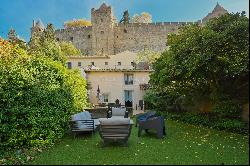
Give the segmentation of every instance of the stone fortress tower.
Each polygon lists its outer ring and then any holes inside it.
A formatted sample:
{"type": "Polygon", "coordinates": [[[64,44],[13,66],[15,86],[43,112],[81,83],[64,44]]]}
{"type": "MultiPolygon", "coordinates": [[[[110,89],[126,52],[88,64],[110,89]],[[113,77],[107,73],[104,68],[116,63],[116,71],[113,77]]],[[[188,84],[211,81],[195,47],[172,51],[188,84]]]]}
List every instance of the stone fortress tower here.
{"type": "MultiPolygon", "coordinates": [[[[107,6],[104,2],[99,9],[91,8],[91,18],[92,26],[84,27],[80,27],[61,29],[56,30],[56,37],[58,41],[63,41],[72,42],[76,48],[80,49],[83,54],[89,56],[97,56],[114,55],[126,51],[130,51],[136,53],[142,51],[147,48],[151,50],[161,52],[165,50],[167,41],[167,35],[171,33],[177,33],[179,27],[184,25],[191,24],[195,24],[204,25],[209,19],[220,16],[228,12],[221,6],[217,3],[215,7],[212,12],[202,19],[195,22],[167,22],[145,23],[131,23],[127,20],[118,23],[112,13],[111,6],[107,6]]],[[[40,20],[36,22],[33,22],[33,26],[31,29],[31,33],[43,31],[44,27],[40,20]]],[[[128,11],[125,11],[126,18],[128,17],[128,11]]]]}
{"type": "Polygon", "coordinates": [[[104,2],[99,9],[96,9],[92,8],[91,11],[92,34],[92,49],[91,51],[93,55],[111,55],[115,53],[114,50],[114,35],[115,19],[112,13],[111,6],[107,6],[104,2]]]}

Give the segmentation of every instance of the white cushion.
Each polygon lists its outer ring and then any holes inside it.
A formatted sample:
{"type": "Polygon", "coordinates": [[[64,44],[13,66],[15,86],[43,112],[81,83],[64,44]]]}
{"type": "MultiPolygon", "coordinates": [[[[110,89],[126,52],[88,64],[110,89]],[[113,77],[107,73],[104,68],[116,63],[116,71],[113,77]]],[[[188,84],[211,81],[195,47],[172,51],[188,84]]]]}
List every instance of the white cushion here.
{"type": "MultiPolygon", "coordinates": [[[[75,115],[71,116],[73,121],[77,121],[77,125],[80,130],[83,130],[87,128],[88,127],[84,124],[83,123],[83,122],[77,120],[89,120],[91,119],[91,115],[88,111],[84,111],[77,114],[73,114],[75,115]]],[[[94,127],[95,129],[96,127],[95,125],[98,124],[99,124],[99,120],[97,118],[96,122],[94,119],[94,127]]]]}
{"type": "Polygon", "coordinates": [[[124,116],[113,116],[110,118],[124,118],[124,116]]]}
{"type": "Polygon", "coordinates": [[[76,114],[75,113],[72,117],[72,120],[82,120],[81,115],[80,113],[76,114]]]}
{"type": "Polygon", "coordinates": [[[79,120],[86,120],[85,111],[80,113],[78,114],[80,114],[80,118],[82,118],[79,120]]]}
{"type": "Polygon", "coordinates": [[[124,112],[124,116],[126,112],[126,107],[123,107],[119,109],[124,112]]]}
{"type": "Polygon", "coordinates": [[[91,119],[91,115],[88,111],[84,111],[77,114],[75,114],[72,116],[72,120],[87,120],[91,119]]]}
{"type": "Polygon", "coordinates": [[[87,118],[85,120],[91,119],[91,114],[87,111],[82,112],[84,113],[84,117],[87,118]]]}
{"type": "Polygon", "coordinates": [[[130,124],[130,118],[107,118],[109,119],[105,118],[100,118],[99,121],[100,121],[100,125],[119,125],[126,124],[130,124]]]}
{"type": "Polygon", "coordinates": [[[112,107],[112,116],[125,116],[126,107],[124,111],[124,108],[118,108],[112,107]]]}

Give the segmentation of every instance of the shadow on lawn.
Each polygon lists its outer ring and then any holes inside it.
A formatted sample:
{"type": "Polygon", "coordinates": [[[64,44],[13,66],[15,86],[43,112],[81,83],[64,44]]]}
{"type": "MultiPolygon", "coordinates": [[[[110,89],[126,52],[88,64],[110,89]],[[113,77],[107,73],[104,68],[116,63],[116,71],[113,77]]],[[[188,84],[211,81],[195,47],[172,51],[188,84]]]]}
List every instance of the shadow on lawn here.
{"type": "Polygon", "coordinates": [[[91,131],[89,132],[85,132],[87,131],[75,134],[75,137],[73,133],[66,134],[69,136],[69,137],[73,139],[77,138],[88,139],[92,139],[90,138],[94,137],[95,134],[99,134],[97,132],[93,133],[91,131]]]}
{"type": "Polygon", "coordinates": [[[157,131],[155,130],[147,130],[149,131],[143,130],[141,136],[139,137],[136,135],[138,138],[138,139],[143,138],[148,138],[160,140],[167,138],[168,134],[167,136],[167,132],[166,135],[162,137],[164,138],[158,138],[157,135],[157,131]]]}

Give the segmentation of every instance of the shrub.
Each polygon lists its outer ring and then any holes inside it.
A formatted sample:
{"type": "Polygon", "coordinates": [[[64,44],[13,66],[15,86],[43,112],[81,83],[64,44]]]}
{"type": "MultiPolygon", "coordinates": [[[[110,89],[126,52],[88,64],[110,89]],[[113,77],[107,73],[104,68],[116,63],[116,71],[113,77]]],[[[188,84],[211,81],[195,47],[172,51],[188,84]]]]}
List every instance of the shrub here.
{"type": "Polygon", "coordinates": [[[218,116],[223,117],[230,117],[234,118],[232,117],[238,118],[240,117],[240,113],[242,110],[239,103],[235,101],[231,100],[225,100],[221,101],[217,101],[214,105],[212,109],[213,112],[218,113],[218,116]]]}
{"type": "Polygon", "coordinates": [[[1,110],[0,115],[0,120],[1,124],[0,129],[0,150],[9,150],[19,148],[40,147],[54,143],[59,138],[63,136],[67,128],[70,117],[73,113],[77,112],[87,105],[86,97],[86,81],[81,77],[79,72],[66,69],[60,62],[52,60],[48,58],[29,55],[23,50],[4,41],[0,41],[0,106],[1,110]]]}
{"type": "Polygon", "coordinates": [[[236,119],[222,118],[216,115],[218,114],[214,113],[204,113],[190,112],[186,112],[178,113],[173,111],[169,111],[167,112],[163,112],[163,113],[166,117],[166,118],[192,124],[197,125],[208,127],[219,130],[226,130],[231,132],[240,133],[244,133],[244,134],[249,132],[247,123],[240,120],[241,119],[236,119]]]}

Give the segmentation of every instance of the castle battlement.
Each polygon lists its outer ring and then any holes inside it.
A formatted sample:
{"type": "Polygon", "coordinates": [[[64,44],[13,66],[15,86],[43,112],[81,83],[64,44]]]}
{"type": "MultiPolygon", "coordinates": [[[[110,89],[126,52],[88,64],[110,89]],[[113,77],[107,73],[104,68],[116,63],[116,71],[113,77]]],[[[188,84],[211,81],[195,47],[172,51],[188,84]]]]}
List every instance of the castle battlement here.
{"type": "MultiPolygon", "coordinates": [[[[138,52],[142,51],[146,48],[150,49],[154,51],[161,52],[166,49],[167,35],[170,33],[177,33],[180,27],[184,25],[191,25],[196,24],[201,25],[205,23],[210,19],[216,17],[218,17],[228,12],[224,8],[217,4],[213,11],[201,20],[190,22],[181,21],[169,22],[138,23],[129,23],[128,21],[125,23],[119,23],[115,22],[115,17],[113,16],[111,6],[107,6],[104,2],[99,9],[91,8],[91,20],[92,26],[68,28],[64,29],[56,29],[56,36],[58,41],[71,41],[83,54],[91,56],[96,56],[113,55],[125,51],[138,52]]],[[[34,25],[40,27],[36,29],[41,29],[42,25],[40,21],[34,25]]],[[[36,30],[35,26],[32,30],[36,30]]]]}
{"type": "Polygon", "coordinates": [[[158,25],[162,26],[169,25],[187,25],[196,24],[201,22],[201,20],[197,20],[199,21],[187,22],[160,22],[144,23],[130,23],[126,24],[122,23],[114,23],[115,26],[120,26],[129,27],[133,27],[140,26],[138,27],[147,26],[154,25],[152,26],[158,25]]]}

